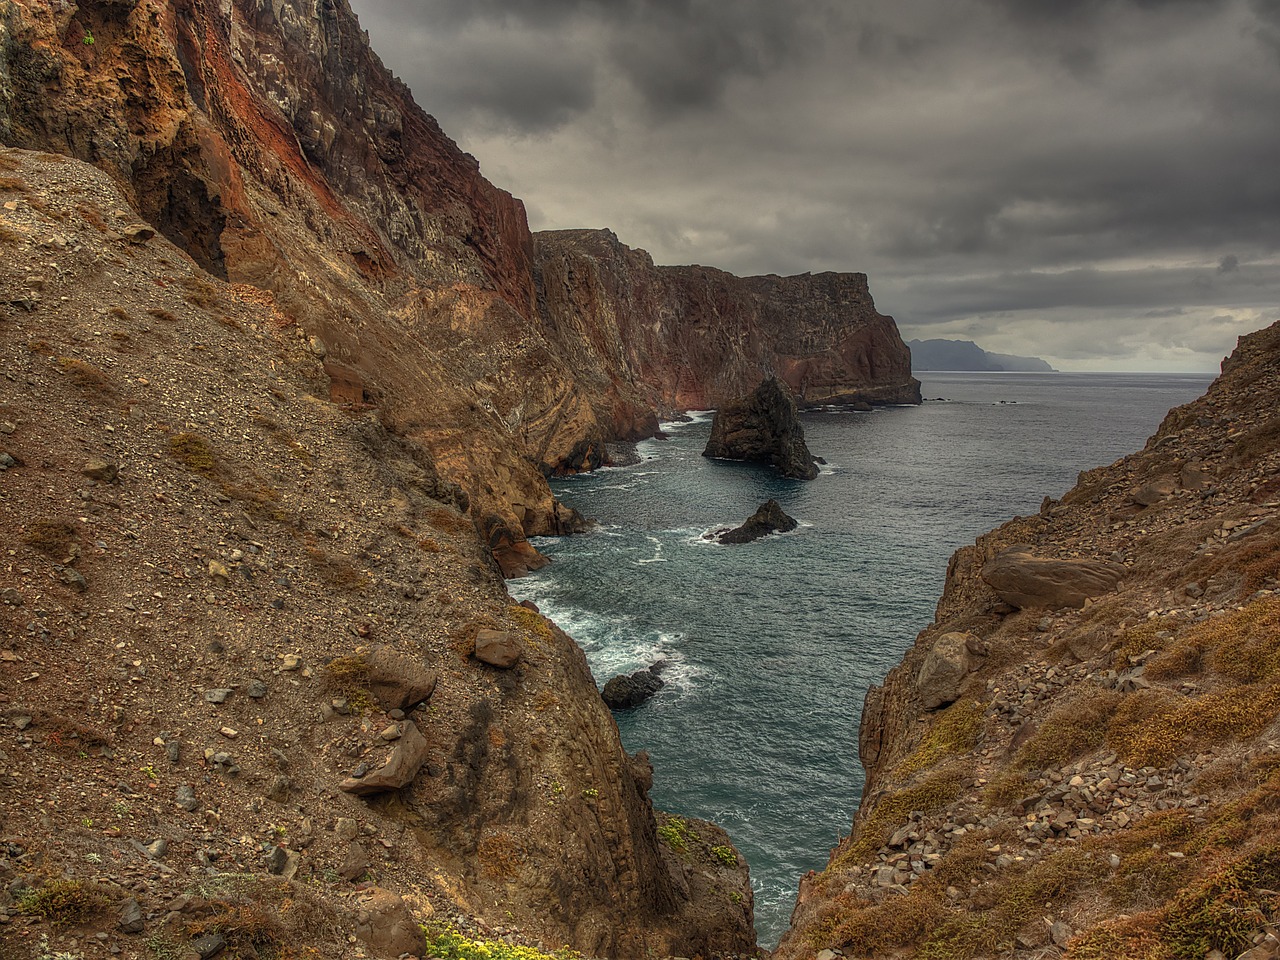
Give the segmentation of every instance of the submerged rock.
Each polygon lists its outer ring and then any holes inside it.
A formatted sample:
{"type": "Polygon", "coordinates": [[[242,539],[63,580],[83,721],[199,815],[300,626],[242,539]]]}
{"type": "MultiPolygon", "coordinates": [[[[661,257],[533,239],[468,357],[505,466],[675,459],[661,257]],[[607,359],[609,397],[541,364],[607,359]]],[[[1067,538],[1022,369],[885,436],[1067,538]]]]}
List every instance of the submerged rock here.
{"type": "Polygon", "coordinates": [[[611,710],[632,709],[640,705],[655,695],[666,684],[659,674],[668,666],[665,660],[657,663],[645,670],[637,671],[629,675],[617,675],[607,682],[601,694],[603,700],[611,710]]]}
{"type": "Polygon", "coordinates": [[[706,536],[723,544],[739,544],[748,543],[771,534],[791,531],[798,526],[797,521],[784,512],[776,500],[770,499],[764,504],[745,522],[737,528],[720,530],[706,536]]]}
{"type": "Polygon", "coordinates": [[[728,404],[716,412],[709,441],[703,453],[704,457],[764,463],[772,466],[784,476],[796,479],[813,480],[818,474],[814,458],[806,446],[802,427],[799,422],[796,403],[788,387],[776,378],[768,378],[750,395],[728,404]]]}

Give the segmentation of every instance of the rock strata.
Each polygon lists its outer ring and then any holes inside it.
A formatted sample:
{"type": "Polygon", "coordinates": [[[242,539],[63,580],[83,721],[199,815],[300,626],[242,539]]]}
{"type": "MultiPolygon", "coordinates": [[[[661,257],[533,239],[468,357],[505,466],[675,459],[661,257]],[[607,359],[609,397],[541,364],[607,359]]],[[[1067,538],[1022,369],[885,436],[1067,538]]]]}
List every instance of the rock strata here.
{"type": "Polygon", "coordinates": [[[764,381],[749,395],[727,404],[715,413],[711,435],[703,452],[704,457],[762,463],[774,467],[782,476],[794,479],[811,480],[819,475],[813,456],[807,448],[795,401],[786,385],[773,376],[764,381]]]}
{"type": "Polygon", "coordinates": [[[705,535],[709,539],[713,539],[722,544],[745,544],[775,533],[788,532],[797,528],[798,524],[796,520],[785,513],[776,500],[770,499],[759,507],[756,512],[739,527],[721,530],[705,535]]]}

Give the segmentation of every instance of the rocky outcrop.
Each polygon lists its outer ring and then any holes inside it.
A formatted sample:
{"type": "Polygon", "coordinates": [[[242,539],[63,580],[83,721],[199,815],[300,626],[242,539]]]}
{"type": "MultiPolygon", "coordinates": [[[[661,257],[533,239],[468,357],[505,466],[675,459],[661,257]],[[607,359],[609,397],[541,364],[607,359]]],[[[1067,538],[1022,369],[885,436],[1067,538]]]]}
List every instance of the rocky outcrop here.
{"type": "Polygon", "coordinates": [[[1087,601],[1098,597],[1114,589],[1127,570],[1123,565],[1105,561],[1040,557],[1034,555],[1028,545],[1018,545],[1002,552],[982,567],[981,577],[1005,602],[1018,609],[1041,608],[1083,607],[1087,601]]]}
{"type": "Polygon", "coordinates": [[[785,513],[775,499],[770,499],[739,527],[714,532],[706,535],[708,539],[713,539],[722,544],[745,544],[775,533],[788,532],[795,529],[798,525],[796,520],[785,513]]]}
{"type": "Polygon", "coordinates": [[[791,929],[774,955],[783,960],[835,955],[880,958],[909,956],[1010,957],[1273,956],[1270,921],[1276,872],[1275,725],[1280,716],[1280,677],[1273,658],[1280,603],[1280,336],[1278,324],[1243,339],[1204,398],[1171,412],[1144,450],[1088,473],[1058,502],[1048,500],[1037,516],[1016,518],[953,555],[935,618],[902,660],[865,698],[858,742],[867,782],[850,834],[837,845],[825,870],[803,879],[791,929]]]}
{"type": "Polygon", "coordinates": [[[647,252],[626,246],[609,230],[544,231],[534,235],[535,273],[540,309],[561,342],[574,369],[609,371],[619,384],[635,384],[635,394],[619,393],[616,427],[629,427],[635,407],[660,410],[712,409],[745,394],[773,374],[786,383],[801,406],[852,403],[920,403],[919,384],[911,377],[910,355],[892,319],[877,312],[864,273],[831,273],[742,278],[705,266],[656,266],[647,252]]]}
{"type": "Polygon", "coordinates": [[[600,693],[604,702],[611,710],[620,710],[633,709],[650,699],[666,685],[660,674],[667,664],[663,661],[643,670],[627,675],[617,675],[608,680],[600,693]]]}
{"type": "Polygon", "coordinates": [[[923,709],[930,711],[955,702],[959,696],[966,678],[975,668],[980,658],[986,655],[985,646],[977,635],[961,632],[945,633],[936,638],[925,654],[916,679],[916,686],[923,709]]]}
{"type": "Polygon", "coordinates": [[[783,476],[794,479],[811,480],[819,476],[815,460],[805,444],[803,429],[798,418],[796,404],[787,387],[776,378],[767,378],[749,395],[727,403],[715,412],[710,437],[702,455],[709,458],[737,460],[769,464],[783,476]]]}

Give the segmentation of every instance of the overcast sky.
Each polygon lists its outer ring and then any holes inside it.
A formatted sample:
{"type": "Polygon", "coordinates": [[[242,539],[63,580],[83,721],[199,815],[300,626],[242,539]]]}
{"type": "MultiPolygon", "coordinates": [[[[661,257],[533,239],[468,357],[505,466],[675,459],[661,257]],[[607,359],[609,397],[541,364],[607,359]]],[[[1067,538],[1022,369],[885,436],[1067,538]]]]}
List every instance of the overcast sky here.
{"type": "Polygon", "coordinates": [[[1280,0],[466,0],[351,0],[381,57],[493,182],[525,200],[533,229],[606,226],[662,263],[703,263],[742,274],[866,271],[879,309],[895,317],[905,337],[971,338],[990,351],[1044,356],[1060,368],[1083,370],[1214,370],[1239,335],[1280,320],[1280,0]]]}

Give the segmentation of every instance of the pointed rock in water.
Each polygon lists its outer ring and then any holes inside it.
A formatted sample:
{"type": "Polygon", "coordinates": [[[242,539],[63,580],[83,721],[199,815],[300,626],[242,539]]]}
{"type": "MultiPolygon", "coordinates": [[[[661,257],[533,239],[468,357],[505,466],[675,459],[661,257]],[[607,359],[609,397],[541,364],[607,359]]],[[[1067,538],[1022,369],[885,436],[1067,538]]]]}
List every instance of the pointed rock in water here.
{"type": "Polygon", "coordinates": [[[716,412],[709,441],[702,455],[711,458],[739,460],[769,464],[786,477],[807,480],[816,479],[818,472],[814,458],[806,446],[794,398],[787,386],[776,378],[768,378],[750,395],[726,405],[716,412]]]}
{"type": "Polygon", "coordinates": [[[776,500],[770,499],[764,504],[741,526],[709,535],[723,544],[739,544],[748,543],[771,534],[794,530],[798,525],[797,521],[784,512],[776,500]]]}

